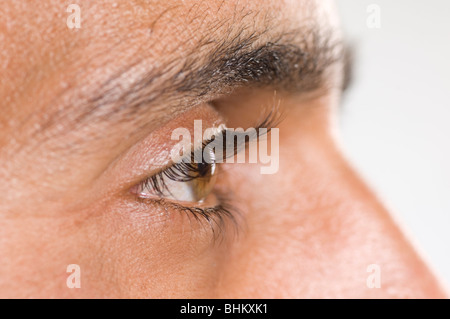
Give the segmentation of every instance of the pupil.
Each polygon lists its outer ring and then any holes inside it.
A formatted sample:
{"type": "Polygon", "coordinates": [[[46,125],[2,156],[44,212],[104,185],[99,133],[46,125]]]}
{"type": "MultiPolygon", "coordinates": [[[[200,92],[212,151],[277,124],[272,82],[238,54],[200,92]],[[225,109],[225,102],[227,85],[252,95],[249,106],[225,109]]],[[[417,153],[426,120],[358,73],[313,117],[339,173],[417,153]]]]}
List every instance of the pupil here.
{"type": "Polygon", "coordinates": [[[198,163],[197,166],[199,176],[203,177],[204,176],[209,172],[209,164],[207,163],[198,163]]]}

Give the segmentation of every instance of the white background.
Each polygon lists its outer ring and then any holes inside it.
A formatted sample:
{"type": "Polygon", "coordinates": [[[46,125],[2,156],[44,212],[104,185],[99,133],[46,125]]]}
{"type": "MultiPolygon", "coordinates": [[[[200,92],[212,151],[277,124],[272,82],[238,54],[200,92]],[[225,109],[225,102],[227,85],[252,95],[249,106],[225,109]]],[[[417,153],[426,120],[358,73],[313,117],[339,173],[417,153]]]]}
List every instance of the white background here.
{"type": "Polygon", "coordinates": [[[346,35],[355,48],[356,58],[353,85],[344,99],[341,123],[345,148],[354,165],[387,205],[420,252],[448,287],[450,282],[450,65],[450,1],[444,0],[381,0],[377,1],[355,0],[336,0],[346,35]],[[367,20],[370,15],[367,11],[369,4],[377,4],[380,9],[380,29],[368,28],[367,20]]]}

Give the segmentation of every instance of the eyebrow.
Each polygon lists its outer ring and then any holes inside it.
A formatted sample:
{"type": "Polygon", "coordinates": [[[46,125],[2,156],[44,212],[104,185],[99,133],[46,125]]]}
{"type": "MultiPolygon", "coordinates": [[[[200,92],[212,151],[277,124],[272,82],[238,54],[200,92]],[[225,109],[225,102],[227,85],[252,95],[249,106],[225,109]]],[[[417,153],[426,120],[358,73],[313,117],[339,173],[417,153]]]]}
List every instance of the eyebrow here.
{"type": "MultiPolygon", "coordinates": [[[[243,36],[243,30],[232,37],[219,41],[206,38],[200,41],[196,50],[186,53],[183,58],[175,57],[157,68],[151,67],[125,88],[124,82],[135,69],[139,69],[145,61],[138,62],[124,68],[92,90],[93,94],[85,97],[80,107],[76,107],[78,114],[69,116],[79,126],[86,122],[107,121],[133,121],[141,112],[148,112],[150,107],[156,112],[163,105],[183,104],[184,108],[191,104],[197,104],[201,101],[207,101],[216,96],[240,87],[269,87],[282,91],[299,93],[312,91],[321,87],[325,84],[326,72],[335,62],[345,62],[346,52],[343,42],[335,38],[333,32],[324,32],[315,27],[309,30],[294,30],[273,35],[266,40],[262,41],[268,30],[243,36]]],[[[167,108],[159,111],[168,112],[167,108]]],[[[344,80],[349,77],[343,75],[344,80]]]]}

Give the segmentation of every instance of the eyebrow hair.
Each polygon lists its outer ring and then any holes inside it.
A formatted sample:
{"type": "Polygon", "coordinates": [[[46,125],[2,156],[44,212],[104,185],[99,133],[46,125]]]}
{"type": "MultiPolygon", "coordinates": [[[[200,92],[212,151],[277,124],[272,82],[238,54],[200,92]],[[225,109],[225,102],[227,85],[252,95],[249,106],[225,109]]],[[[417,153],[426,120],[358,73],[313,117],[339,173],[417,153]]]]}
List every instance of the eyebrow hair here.
{"type": "MultiPolygon", "coordinates": [[[[340,61],[345,62],[346,52],[342,40],[336,40],[332,31],[324,32],[315,27],[309,30],[295,30],[281,33],[266,40],[261,39],[270,32],[266,30],[245,35],[243,30],[233,36],[220,41],[205,38],[198,43],[196,50],[186,53],[184,58],[175,57],[158,67],[152,67],[141,75],[126,88],[123,84],[128,76],[145,61],[141,61],[125,67],[93,90],[94,94],[84,98],[83,105],[74,109],[81,110],[76,116],[70,116],[77,126],[86,121],[133,121],[141,111],[148,111],[150,105],[156,111],[156,104],[163,100],[165,106],[172,104],[181,104],[176,100],[182,100],[185,107],[190,104],[197,104],[201,101],[208,101],[211,97],[226,93],[240,87],[270,87],[280,91],[297,92],[309,92],[324,86],[326,72],[331,65],[340,61]],[[205,50],[208,53],[198,53],[205,50]]],[[[53,123],[60,122],[52,119],[53,123]]]]}

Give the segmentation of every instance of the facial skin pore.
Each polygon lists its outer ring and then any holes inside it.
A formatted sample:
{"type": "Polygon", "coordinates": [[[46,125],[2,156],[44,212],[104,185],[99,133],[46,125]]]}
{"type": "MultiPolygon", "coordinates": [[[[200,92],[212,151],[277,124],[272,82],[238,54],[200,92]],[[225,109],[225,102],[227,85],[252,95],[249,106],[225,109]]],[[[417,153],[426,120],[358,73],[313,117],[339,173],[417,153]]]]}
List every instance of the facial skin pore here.
{"type": "Polygon", "coordinates": [[[344,79],[344,64],[342,39],[332,1],[321,0],[242,1],[71,1],[44,0],[37,4],[31,1],[2,1],[0,7],[0,202],[0,297],[125,298],[323,298],[364,298],[445,297],[436,280],[395,224],[387,211],[351,168],[339,148],[336,121],[344,79]],[[276,174],[262,175],[258,164],[223,164],[215,189],[227,194],[239,213],[235,222],[226,221],[217,239],[206,221],[196,219],[164,202],[138,200],[128,191],[169,164],[169,152],[175,142],[170,139],[171,132],[178,127],[192,128],[195,120],[201,119],[205,129],[225,122],[228,127],[252,127],[262,111],[276,99],[285,115],[279,125],[279,169],[276,174]],[[81,7],[81,29],[68,29],[66,8],[72,2],[81,7]],[[81,270],[81,289],[69,289],[66,284],[69,264],[78,264],[81,270]],[[381,288],[367,287],[367,266],[377,264],[381,271],[381,288]]]}

